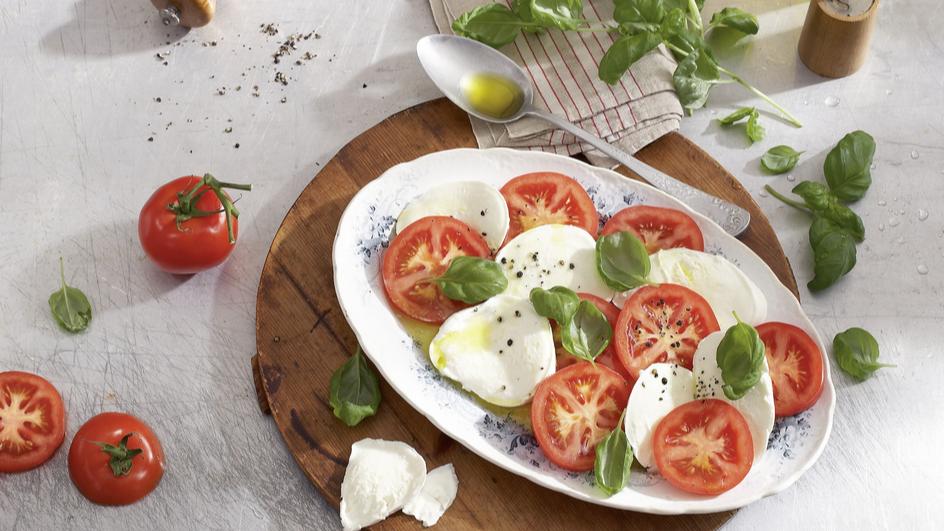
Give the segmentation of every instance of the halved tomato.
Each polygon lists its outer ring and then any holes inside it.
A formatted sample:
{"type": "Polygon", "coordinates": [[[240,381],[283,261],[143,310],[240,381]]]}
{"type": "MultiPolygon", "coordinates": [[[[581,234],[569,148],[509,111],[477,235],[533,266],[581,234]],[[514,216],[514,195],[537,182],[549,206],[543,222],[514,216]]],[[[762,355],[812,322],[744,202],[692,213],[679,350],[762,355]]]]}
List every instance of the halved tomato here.
{"type": "Polygon", "coordinates": [[[535,227],[548,224],[565,224],[577,226],[596,236],[599,226],[599,218],[592,200],[582,186],[570,176],[552,172],[538,172],[518,176],[507,182],[500,190],[506,201],[510,216],[510,224],[505,243],[521,233],[535,227]]]}
{"type": "Polygon", "coordinates": [[[39,466],[51,458],[63,442],[65,430],[65,415],[63,401],[59,393],[52,384],[40,376],[25,372],[9,371],[0,373],[0,473],[25,471],[39,466]]]}
{"type": "Polygon", "coordinates": [[[719,329],[719,324],[708,302],[698,294],[690,289],[676,284],[663,284],[654,286],[644,286],[634,291],[624,305],[616,325],[614,339],[618,357],[633,379],[638,379],[638,374],[653,363],[662,362],[676,363],[691,370],[695,351],[702,338],[719,329]]]}
{"type": "Polygon", "coordinates": [[[462,302],[451,300],[443,294],[434,280],[445,272],[454,258],[461,256],[489,257],[490,250],[486,242],[477,232],[461,221],[445,216],[430,216],[418,220],[408,226],[392,240],[383,258],[382,275],[385,292],[392,305],[398,310],[416,320],[437,324],[441,323],[450,315],[467,306],[462,302]]]}
{"type": "Polygon", "coordinates": [[[616,427],[628,401],[630,386],[618,373],[600,364],[581,362],[554,373],[538,385],[531,407],[531,420],[538,444],[551,461],[562,468],[574,471],[587,471],[594,467],[596,444],[616,427]]]}
{"type": "Polygon", "coordinates": [[[630,232],[637,236],[645,245],[650,254],[662,249],[679,248],[686,248],[704,252],[704,245],[703,234],[693,219],[682,211],[675,209],[641,205],[626,208],[618,212],[606,222],[601,232],[602,235],[608,235],[615,232],[624,231],[630,232]]]}
{"type": "Polygon", "coordinates": [[[824,379],[824,365],[822,353],[812,338],[801,329],[793,325],[780,322],[769,322],[758,326],[757,331],[765,346],[766,356],[772,381],[776,416],[780,417],[794,415],[811,407],[818,399],[822,392],[824,379]]]}
{"type": "Polygon", "coordinates": [[[752,466],[754,453],[750,429],[745,417],[734,407],[720,399],[707,399],[688,402],[675,408],[659,422],[653,433],[653,452],[656,465],[663,477],[675,487],[690,493],[708,495],[716,495],[731,489],[743,480],[752,466]]]}
{"type": "MultiPolygon", "coordinates": [[[[620,309],[613,304],[597,296],[587,293],[578,293],[579,298],[593,303],[604,315],[610,324],[611,328],[615,326],[619,316],[620,309]]],[[[631,380],[629,373],[621,364],[616,353],[614,342],[611,340],[610,344],[595,360],[596,363],[600,363],[614,370],[628,380],[631,380]]],[[[559,370],[579,362],[580,360],[565,350],[558,342],[557,349],[557,369],[559,370]]]]}

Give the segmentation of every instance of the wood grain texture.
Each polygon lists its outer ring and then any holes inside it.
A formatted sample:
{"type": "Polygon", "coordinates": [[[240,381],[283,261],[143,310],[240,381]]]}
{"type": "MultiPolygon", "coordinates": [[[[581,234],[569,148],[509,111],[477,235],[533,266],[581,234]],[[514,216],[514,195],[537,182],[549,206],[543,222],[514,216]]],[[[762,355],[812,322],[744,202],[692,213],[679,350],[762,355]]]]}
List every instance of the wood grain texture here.
{"type": "MultiPolygon", "coordinates": [[[[663,517],[615,510],[581,502],[540,487],[479,458],[443,434],[382,382],[383,403],[377,415],[350,429],[334,418],[328,403],[330,374],[355,350],[356,341],[339,308],[333,285],[331,248],[339,218],[354,193],[391,166],[438,150],[476,146],[466,115],[445,100],[436,100],[396,114],[351,141],[308,185],[288,213],[274,239],[261,276],[257,301],[257,329],[258,373],[265,399],[290,451],[313,484],[336,507],[340,501],[340,486],[352,443],[365,437],[401,440],[415,447],[426,458],[429,469],[452,461],[460,479],[459,497],[440,522],[446,529],[579,529],[592,521],[597,529],[715,529],[730,518],[732,513],[693,516],[663,517]]],[[[644,161],[680,179],[745,207],[752,213],[752,223],[741,239],[766,261],[793,292],[797,291],[791,269],[767,220],[738,181],[682,135],[672,133],[637,154],[644,161]]],[[[379,526],[388,529],[415,529],[421,526],[411,517],[397,514],[379,526]]]]}
{"type": "Polygon", "coordinates": [[[880,0],[875,0],[870,9],[861,15],[849,17],[838,14],[828,7],[825,0],[813,0],[809,6],[805,22],[798,42],[798,54],[805,65],[812,71],[825,77],[836,78],[848,76],[858,70],[868,57],[871,38],[875,23],[880,0]]]}

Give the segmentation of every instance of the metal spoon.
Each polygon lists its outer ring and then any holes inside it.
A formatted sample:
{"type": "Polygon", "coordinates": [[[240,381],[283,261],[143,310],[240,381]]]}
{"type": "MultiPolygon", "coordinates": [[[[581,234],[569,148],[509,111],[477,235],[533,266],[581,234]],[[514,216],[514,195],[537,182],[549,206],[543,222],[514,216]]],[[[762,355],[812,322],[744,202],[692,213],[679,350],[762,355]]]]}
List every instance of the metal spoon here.
{"type": "Polygon", "coordinates": [[[443,35],[434,35],[421,38],[417,45],[417,53],[421,63],[430,78],[451,101],[471,115],[486,121],[496,123],[506,123],[515,121],[525,116],[536,116],[570,133],[626,166],[652,185],[681,200],[700,213],[715,221],[728,233],[736,236],[746,229],[750,221],[750,214],[744,209],[732,203],[711,195],[671,177],[582,129],[567,120],[532,106],[533,90],[526,73],[515,63],[497,50],[476,41],[462,37],[443,35]],[[468,74],[485,73],[501,76],[518,85],[523,95],[521,106],[514,112],[509,112],[503,118],[480,113],[472,107],[461,88],[462,79],[468,74]]]}

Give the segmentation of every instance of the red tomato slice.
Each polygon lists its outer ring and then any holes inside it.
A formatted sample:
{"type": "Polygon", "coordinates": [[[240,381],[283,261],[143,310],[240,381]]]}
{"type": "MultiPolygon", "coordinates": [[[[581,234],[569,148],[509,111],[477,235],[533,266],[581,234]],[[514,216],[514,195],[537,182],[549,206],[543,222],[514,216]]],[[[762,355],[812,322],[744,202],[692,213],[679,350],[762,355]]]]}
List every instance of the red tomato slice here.
{"type": "Polygon", "coordinates": [[[51,458],[63,442],[65,430],[65,415],[63,401],[59,393],[53,385],[42,377],[26,372],[9,371],[0,373],[0,473],[25,471],[39,466],[51,458]]]}
{"type": "Polygon", "coordinates": [[[572,178],[562,174],[550,172],[538,172],[518,176],[507,182],[500,190],[506,201],[510,216],[510,226],[505,240],[505,244],[519,234],[534,227],[549,224],[567,224],[581,227],[595,237],[599,227],[599,218],[592,200],[580,184],[572,178]]]}
{"type": "Polygon", "coordinates": [[[704,243],[703,234],[693,219],[682,211],[674,209],[650,206],[632,206],[618,212],[606,222],[601,232],[602,236],[616,232],[629,231],[641,239],[650,254],[662,249],[679,248],[686,248],[704,252],[704,243]]]}
{"type": "Polygon", "coordinates": [[[743,480],[752,466],[754,450],[749,426],[741,413],[733,406],[719,399],[707,399],[688,402],[677,407],[660,421],[653,433],[653,454],[658,470],[668,482],[677,488],[690,493],[708,495],[716,495],[731,489],[743,480]]]}
{"type": "MultiPolygon", "coordinates": [[[[617,321],[619,316],[620,309],[611,303],[597,296],[587,293],[577,293],[580,299],[592,302],[604,315],[612,327],[615,327],[617,321]]],[[[612,339],[608,347],[595,360],[596,363],[600,363],[612,369],[631,382],[631,378],[627,370],[622,366],[616,353],[615,344],[612,339]]],[[[581,361],[580,359],[575,357],[558,345],[557,348],[557,370],[570,366],[581,361]]]]}
{"type": "Polygon", "coordinates": [[[573,471],[586,471],[593,469],[595,458],[595,447],[600,440],[616,427],[629,398],[630,386],[618,373],[600,364],[593,365],[588,362],[581,362],[554,373],[538,385],[531,407],[531,420],[538,444],[551,461],[562,468],[573,471]]]}
{"type": "Polygon", "coordinates": [[[701,339],[720,328],[708,302],[696,292],[677,284],[662,284],[657,286],[644,286],[634,291],[624,305],[615,328],[614,339],[618,357],[633,379],[638,379],[639,373],[653,363],[662,362],[675,363],[691,369],[696,348],[701,339]]]}
{"type": "Polygon", "coordinates": [[[824,379],[824,365],[822,353],[812,338],[798,327],[783,322],[769,322],[758,326],[757,331],[765,346],[766,356],[773,385],[776,416],[780,417],[794,415],[811,407],[818,399],[822,392],[824,379]]]}
{"type": "Polygon", "coordinates": [[[442,323],[449,315],[468,306],[464,303],[448,299],[433,280],[444,273],[454,258],[462,256],[490,257],[490,250],[485,240],[475,231],[463,222],[444,216],[430,216],[418,220],[408,226],[392,240],[383,258],[382,275],[385,292],[392,305],[398,310],[416,320],[437,324],[442,323]]]}

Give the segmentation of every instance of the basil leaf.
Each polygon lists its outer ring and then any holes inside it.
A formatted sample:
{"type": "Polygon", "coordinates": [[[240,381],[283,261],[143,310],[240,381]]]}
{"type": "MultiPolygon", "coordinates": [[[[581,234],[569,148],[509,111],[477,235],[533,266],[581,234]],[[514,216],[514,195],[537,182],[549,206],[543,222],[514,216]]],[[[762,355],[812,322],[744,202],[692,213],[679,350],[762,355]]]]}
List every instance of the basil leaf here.
{"type": "Polygon", "coordinates": [[[348,426],[355,426],[365,418],[373,415],[377,412],[381,399],[378,377],[368,365],[359,346],[354,355],[334,372],[330,380],[330,403],[334,415],[348,426]]]}
{"type": "Polygon", "coordinates": [[[861,328],[853,327],[835,336],[833,342],[833,353],[841,369],[850,376],[859,381],[868,380],[878,369],[886,367],[892,367],[896,365],[883,364],[878,362],[879,354],[879,346],[874,337],[867,331],[861,328]]]}
{"type": "MultiPolygon", "coordinates": [[[[663,0],[667,10],[678,8],[688,12],[689,7],[689,0],[663,0]]],[[[703,9],[705,0],[696,0],[696,4],[700,12],[703,9]]]]}
{"type": "Polygon", "coordinates": [[[826,180],[832,192],[843,202],[853,202],[862,198],[871,184],[871,176],[870,171],[875,149],[875,141],[869,134],[862,131],[855,131],[844,136],[839,142],[828,154],[824,163],[824,172],[826,180]]]}
{"type": "Polygon", "coordinates": [[[469,256],[459,256],[454,259],[444,274],[435,280],[442,291],[448,298],[461,301],[470,304],[481,302],[504,291],[508,282],[501,269],[500,265],[491,260],[469,256]]]}
{"type": "Polygon", "coordinates": [[[712,87],[721,78],[716,61],[706,48],[697,48],[680,62],[673,75],[673,83],[682,106],[689,110],[704,107],[709,93],[712,87]]]}
{"type": "Polygon", "coordinates": [[[612,335],[612,328],[605,316],[592,302],[581,300],[578,305],[576,311],[568,322],[561,324],[561,341],[563,348],[576,357],[591,362],[605,350],[608,345],[612,335]]]}
{"type": "Polygon", "coordinates": [[[727,27],[744,33],[753,35],[758,32],[759,26],[757,18],[752,14],[735,7],[726,7],[719,11],[714,13],[710,20],[708,29],[715,27],[727,27]]]}
{"type": "Polygon", "coordinates": [[[553,27],[563,30],[575,30],[584,22],[583,17],[583,4],[582,0],[531,0],[530,4],[530,8],[534,21],[548,28],[553,27]]]}
{"type": "Polygon", "coordinates": [[[702,32],[695,26],[687,15],[688,11],[687,2],[683,2],[685,7],[669,9],[662,22],[661,29],[664,38],[677,61],[681,61],[696,49],[702,49],[706,48],[702,32]]]}
{"type": "Polygon", "coordinates": [[[848,207],[839,202],[838,198],[823,184],[810,181],[803,181],[794,187],[792,191],[804,199],[805,204],[814,214],[828,219],[847,232],[858,242],[864,241],[865,232],[864,225],[860,217],[848,207]]]}
{"type": "Polygon", "coordinates": [[[611,432],[598,443],[595,449],[594,478],[596,486],[610,497],[624,488],[629,478],[633,459],[633,452],[624,429],[625,408],[616,426],[611,432]]]}
{"type": "Polygon", "coordinates": [[[817,216],[810,227],[810,241],[814,256],[814,278],[808,282],[807,286],[812,291],[820,291],[832,285],[853,268],[856,263],[856,248],[852,235],[829,219],[817,216]]]}
{"type": "Polygon", "coordinates": [[[645,246],[634,234],[624,231],[619,231],[599,238],[596,243],[596,259],[597,269],[606,284],[614,290],[625,291],[647,283],[647,279],[651,266],[648,253],[645,246]]]}
{"type": "Polygon", "coordinates": [[[618,38],[610,47],[601,59],[598,71],[599,78],[608,84],[615,84],[633,64],[650,51],[658,46],[662,41],[661,35],[656,32],[643,32],[618,38]]]}
{"type": "Polygon", "coordinates": [[[721,126],[730,126],[746,117],[750,116],[757,111],[754,107],[743,107],[724,117],[718,120],[721,126]]]}
{"type": "Polygon", "coordinates": [[[664,39],[669,39],[670,37],[684,33],[688,30],[687,23],[687,19],[685,13],[682,9],[676,8],[669,11],[667,11],[660,24],[659,29],[664,39]]]}
{"type": "Polygon", "coordinates": [[[560,286],[555,286],[549,290],[545,290],[541,288],[535,288],[531,290],[529,298],[535,310],[539,315],[553,320],[561,325],[570,322],[577,310],[580,300],[576,293],[566,287],[560,286]]]}
{"type": "Polygon", "coordinates": [[[662,0],[615,0],[613,17],[616,22],[620,24],[645,23],[659,25],[662,21],[665,15],[665,8],[662,0]]]}
{"type": "Polygon", "coordinates": [[[503,4],[493,3],[479,6],[464,13],[452,22],[452,30],[458,35],[479,41],[495,48],[499,48],[512,42],[517,38],[522,28],[529,27],[529,23],[521,19],[518,15],[503,4]]]}
{"type": "Polygon", "coordinates": [[[759,380],[763,372],[765,353],[765,347],[756,330],[751,326],[741,321],[735,314],[738,323],[729,328],[719,344],[716,354],[716,361],[722,372],[723,385],[722,389],[726,397],[731,400],[741,399],[759,380]]]}
{"type": "Polygon", "coordinates": [[[62,328],[73,333],[81,332],[87,328],[92,318],[92,309],[89,301],[81,290],[67,285],[64,278],[64,263],[60,256],[60,288],[49,296],[48,302],[53,316],[62,328]]]}
{"type": "Polygon", "coordinates": [[[531,0],[512,0],[511,10],[525,23],[534,25],[526,25],[522,27],[523,30],[530,33],[542,33],[545,29],[537,24],[534,19],[531,9],[531,0]]]}
{"type": "Polygon", "coordinates": [[[748,138],[753,143],[762,140],[765,135],[765,130],[759,122],[759,114],[755,109],[749,116],[745,131],[748,138]]]}
{"type": "Polygon", "coordinates": [[[800,155],[804,152],[799,152],[788,146],[784,145],[778,145],[768,150],[761,158],[761,164],[764,169],[773,174],[781,174],[791,170],[795,167],[798,162],[800,155]]]}

